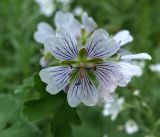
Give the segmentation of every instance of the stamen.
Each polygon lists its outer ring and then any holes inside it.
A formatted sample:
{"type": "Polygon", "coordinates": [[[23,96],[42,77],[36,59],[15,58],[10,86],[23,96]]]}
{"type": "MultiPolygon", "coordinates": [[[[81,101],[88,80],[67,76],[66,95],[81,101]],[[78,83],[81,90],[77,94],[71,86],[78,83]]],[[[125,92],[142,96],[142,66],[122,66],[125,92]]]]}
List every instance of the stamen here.
{"type": "Polygon", "coordinates": [[[95,65],[93,67],[94,72],[95,70],[96,72],[96,68],[97,69],[95,65]]]}

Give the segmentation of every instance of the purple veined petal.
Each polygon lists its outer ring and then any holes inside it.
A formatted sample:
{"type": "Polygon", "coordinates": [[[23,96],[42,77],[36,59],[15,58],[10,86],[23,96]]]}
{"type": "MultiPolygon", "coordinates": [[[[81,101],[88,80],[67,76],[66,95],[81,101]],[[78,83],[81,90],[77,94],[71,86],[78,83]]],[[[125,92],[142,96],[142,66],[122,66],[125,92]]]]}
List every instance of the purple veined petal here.
{"type": "Polygon", "coordinates": [[[44,44],[45,41],[48,35],[54,35],[54,31],[52,27],[47,23],[45,22],[40,22],[37,26],[37,30],[34,34],[34,39],[39,43],[44,44]]]}
{"type": "Polygon", "coordinates": [[[133,37],[131,36],[129,31],[127,30],[122,30],[118,32],[113,38],[115,40],[117,40],[115,41],[121,45],[119,46],[122,46],[128,43],[133,41],[133,37]]]}
{"type": "Polygon", "coordinates": [[[104,94],[106,91],[106,94],[111,93],[113,93],[117,87],[117,84],[116,79],[114,75],[111,71],[107,69],[103,66],[101,65],[103,64],[97,64],[96,67],[96,71],[94,72],[99,82],[101,89],[102,91],[103,89],[104,94]]]}
{"type": "Polygon", "coordinates": [[[51,94],[55,94],[62,90],[68,85],[71,71],[73,70],[69,67],[55,66],[57,67],[53,67],[42,69],[39,74],[41,79],[41,80],[47,84],[48,84],[46,88],[47,91],[51,94]]]}
{"type": "Polygon", "coordinates": [[[46,41],[44,45],[46,50],[50,52],[52,55],[61,60],[70,60],[76,57],[78,53],[77,43],[75,38],[69,33],[62,28],[58,28],[56,32],[56,36],[52,35],[48,36],[46,41]]]}
{"type": "Polygon", "coordinates": [[[142,71],[141,73],[141,68],[135,65],[133,65],[127,62],[108,62],[104,63],[98,64],[96,66],[97,68],[101,68],[101,73],[108,73],[108,72],[112,73],[116,81],[115,85],[116,83],[118,86],[122,86],[123,87],[127,85],[130,81],[133,76],[137,76],[141,75],[142,71]]]}
{"type": "Polygon", "coordinates": [[[103,29],[99,29],[97,30],[92,34],[87,43],[87,51],[88,57],[93,58],[106,58],[111,56],[115,54],[120,48],[119,44],[115,41],[113,39],[109,38],[109,34],[105,31],[103,29]]]}
{"type": "Polygon", "coordinates": [[[82,102],[86,105],[88,106],[92,106],[96,105],[96,104],[98,100],[98,94],[96,90],[96,88],[89,78],[88,76],[84,76],[83,80],[78,77],[76,78],[70,87],[68,91],[68,95],[67,96],[69,105],[73,107],[75,107],[82,102]]]}

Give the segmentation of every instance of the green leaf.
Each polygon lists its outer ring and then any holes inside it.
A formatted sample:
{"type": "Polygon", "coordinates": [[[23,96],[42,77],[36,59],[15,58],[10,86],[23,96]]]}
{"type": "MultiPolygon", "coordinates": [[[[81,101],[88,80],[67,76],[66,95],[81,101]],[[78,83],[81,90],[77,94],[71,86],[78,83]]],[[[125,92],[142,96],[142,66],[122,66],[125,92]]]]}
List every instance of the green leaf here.
{"type": "Polygon", "coordinates": [[[8,128],[2,132],[0,133],[0,137],[40,137],[40,131],[34,126],[25,122],[20,122],[16,124],[15,125],[10,127],[11,128],[8,128]]]}
{"type": "Polygon", "coordinates": [[[50,95],[47,97],[37,100],[31,100],[24,103],[24,107],[22,113],[24,117],[28,120],[33,121],[38,121],[43,119],[52,117],[52,116],[57,110],[58,109],[59,109],[64,102],[65,100],[64,95],[60,94],[56,95],[50,95]]]}
{"type": "Polygon", "coordinates": [[[57,137],[72,137],[72,130],[71,125],[79,125],[81,123],[78,115],[77,114],[76,108],[72,108],[66,103],[59,109],[60,110],[56,112],[51,123],[51,129],[53,130],[51,130],[54,136],[57,137]]]}
{"type": "Polygon", "coordinates": [[[34,82],[32,77],[30,77],[25,79],[24,78],[23,84],[17,87],[15,91],[13,92],[17,93],[21,92],[27,88],[32,88],[34,86],[34,82]]]}
{"type": "Polygon", "coordinates": [[[8,122],[11,118],[13,114],[19,107],[19,103],[17,99],[10,95],[6,95],[2,94],[0,96],[0,131],[6,126],[8,122]]]}

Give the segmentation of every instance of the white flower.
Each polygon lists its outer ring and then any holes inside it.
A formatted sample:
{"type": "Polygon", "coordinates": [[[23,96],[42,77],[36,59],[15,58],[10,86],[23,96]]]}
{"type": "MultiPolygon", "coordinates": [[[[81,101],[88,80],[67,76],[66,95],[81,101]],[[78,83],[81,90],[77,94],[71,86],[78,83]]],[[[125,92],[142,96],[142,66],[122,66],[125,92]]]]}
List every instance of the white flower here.
{"type": "Polygon", "coordinates": [[[60,66],[52,67],[41,70],[40,74],[41,80],[47,84],[46,90],[51,94],[55,94],[66,88],[66,86],[70,86],[68,90],[67,95],[68,102],[70,106],[74,107],[82,102],[88,106],[92,106],[96,105],[98,100],[99,94],[101,94],[107,97],[113,93],[118,86],[123,87],[127,85],[133,76],[137,76],[141,74],[140,68],[136,66],[124,61],[116,62],[104,62],[104,58],[108,58],[112,56],[118,52],[120,48],[119,44],[111,38],[110,38],[108,33],[101,29],[95,30],[87,41],[85,48],[78,49],[77,45],[77,41],[74,36],[69,32],[67,32],[64,28],[60,28],[56,30],[56,35],[49,35],[44,45],[46,50],[58,59],[62,61],[60,66]]]}
{"type": "Polygon", "coordinates": [[[46,16],[51,16],[53,13],[55,9],[54,2],[53,0],[35,0],[35,2],[39,5],[40,9],[40,12],[46,16]]]}
{"type": "Polygon", "coordinates": [[[108,137],[108,135],[106,134],[102,137],[108,137]]]}
{"type": "Polygon", "coordinates": [[[139,96],[140,94],[140,90],[138,89],[136,89],[133,93],[134,96],[139,96]]]}
{"type": "Polygon", "coordinates": [[[113,102],[106,102],[104,107],[103,114],[105,116],[111,116],[111,120],[115,120],[117,117],[119,113],[122,109],[123,108],[124,98],[122,97],[120,98],[115,99],[113,102]]]}
{"type": "Polygon", "coordinates": [[[131,134],[138,132],[139,128],[138,124],[133,120],[128,120],[125,124],[124,128],[125,128],[126,133],[131,134]]]}
{"type": "Polygon", "coordinates": [[[78,6],[74,9],[73,13],[77,16],[81,16],[83,12],[83,11],[82,7],[78,6]]]}
{"type": "Polygon", "coordinates": [[[122,46],[128,43],[133,41],[133,37],[131,36],[129,31],[127,30],[122,30],[120,31],[116,34],[115,35],[113,38],[115,40],[122,46]]]}
{"type": "Polygon", "coordinates": [[[153,64],[149,66],[150,70],[153,72],[160,72],[160,63],[156,63],[158,64],[153,64]]]}
{"type": "Polygon", "coordinates": [[[47,36],[50,35],[54,35],[54,31],[50,25],[48,23],[44,22],[40,22],[37,26],[37,30],[34,34],[34,39],[39,43],[44,44],[45,41],[47,36]]]}

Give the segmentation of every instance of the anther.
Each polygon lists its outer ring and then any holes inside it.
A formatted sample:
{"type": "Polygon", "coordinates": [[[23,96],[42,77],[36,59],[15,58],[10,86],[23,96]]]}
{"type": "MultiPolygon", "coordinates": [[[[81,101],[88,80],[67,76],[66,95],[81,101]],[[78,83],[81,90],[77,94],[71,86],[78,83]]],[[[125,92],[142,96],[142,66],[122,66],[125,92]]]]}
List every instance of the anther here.
{"type": "Polygon", "coordinates": [[[95,65],[93,67],[94,72],[95,70],[96,72],[96,68],[97,69],[95,65]]]}

